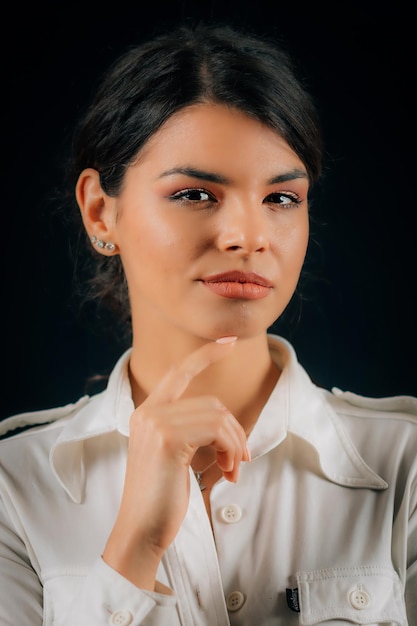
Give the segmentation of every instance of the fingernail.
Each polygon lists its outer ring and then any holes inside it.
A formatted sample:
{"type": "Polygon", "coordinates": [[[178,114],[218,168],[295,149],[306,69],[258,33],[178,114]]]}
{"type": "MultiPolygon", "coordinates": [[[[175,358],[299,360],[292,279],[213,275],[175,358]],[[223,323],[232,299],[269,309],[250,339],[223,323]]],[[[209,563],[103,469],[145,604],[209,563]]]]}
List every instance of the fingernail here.
{"type": "Polygon", "coordinates": [[[246,449],[248,457],[248,462],[252,461],[251,460],[251,452],[248,446],[249,445],[246,445],[246,449]]]}
{"type": "Polygon", "coordinates": [[[237,340],[237,336],[225,336],[227,337],[222,337],[216,340],[216,343],[226,344],[227,343],[231,343],[237,340]]]}

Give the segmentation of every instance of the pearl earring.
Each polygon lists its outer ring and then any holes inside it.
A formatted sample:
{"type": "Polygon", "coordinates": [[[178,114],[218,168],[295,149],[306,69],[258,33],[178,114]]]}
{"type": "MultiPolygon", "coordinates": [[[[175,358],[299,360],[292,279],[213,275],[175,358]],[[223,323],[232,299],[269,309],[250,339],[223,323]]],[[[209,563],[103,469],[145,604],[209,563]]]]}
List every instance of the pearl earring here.
{"type": "Polygon", "coordinates": [[[115,244],[111,242],[106,242],[100,239],[99,239],[94,235],[90,237],[92,244],[97,246],[97,248],[102,249],[104,249],[112,253],[115,249],[115,244]]]}

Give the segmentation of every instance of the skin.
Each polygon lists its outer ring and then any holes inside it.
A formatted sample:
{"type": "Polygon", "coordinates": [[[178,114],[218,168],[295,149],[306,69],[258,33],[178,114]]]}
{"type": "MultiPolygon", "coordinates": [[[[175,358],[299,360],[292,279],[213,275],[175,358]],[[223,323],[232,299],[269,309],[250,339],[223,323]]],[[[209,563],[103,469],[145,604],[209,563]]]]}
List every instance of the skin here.
{"type": "Polygon", "coordinates": [[[190,106],[172,116],[141,150],[136,163],[127,170],[121,194],[116,198],[107,196],[100,187],[98,173],[89,167],[79,178],[76,195],[88,234],[116,244],[115,254],[120,254],[128,282],[132,310],[133,348],[130,363],[130,376],[136,409],[131,417],[126,476],[119,513],[102,558],[138,587],[170,593],[156,582],[157,568],[164,553],[176,535],[187,510],[190,488],[190,466],[201,470],[214,460],[218,461],[203,475],[207,488],[202,494],[210,517],[210,491],[220,477],[237,482],[240,463],[251,461],[246,439],[280,374],[268,352],[266,330],[287,306],[298,281],[308,244],[308,179],[303,162],[276,132],[236,110],[208,103],[190,106]],[[204,279],[212,275],[233,270],[256,273],[268,281],[266,288],[250,285],[241,297],[227,297],[212,290],[204,279]],[[260,290],[262,297],[252,296],[260,290]]]}

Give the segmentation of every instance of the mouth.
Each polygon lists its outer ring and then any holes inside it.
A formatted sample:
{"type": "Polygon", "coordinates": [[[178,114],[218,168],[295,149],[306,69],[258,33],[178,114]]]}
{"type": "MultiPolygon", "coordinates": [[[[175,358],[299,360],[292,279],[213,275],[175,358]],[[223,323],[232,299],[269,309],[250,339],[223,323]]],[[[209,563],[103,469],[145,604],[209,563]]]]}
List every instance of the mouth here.
{"type": "Polygon", "coordinates": [[[209,290],[220,296],[233,299],[239,299],[252,300],[264,298],[269,294],[273,285],[269,280],[262,276],[252,272],[230,271],[204,277],[201,281],[209,290]]]}

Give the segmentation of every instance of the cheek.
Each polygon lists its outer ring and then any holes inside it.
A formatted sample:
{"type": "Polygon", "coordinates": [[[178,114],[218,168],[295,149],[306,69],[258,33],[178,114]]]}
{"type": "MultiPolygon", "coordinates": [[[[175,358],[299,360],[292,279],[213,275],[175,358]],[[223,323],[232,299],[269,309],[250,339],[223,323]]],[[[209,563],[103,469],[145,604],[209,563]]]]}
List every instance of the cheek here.
{"type": "Polygon", "coordinates": [[[305,258],[307,250],[309,238],[309,228],[308,221],[302,221],[291,228],[287,229],[279,234],[279,238],[278,247],[281,258],[285,265],[292,267],[295,271],[300,270],[305,258]]]}
{"type": "Polygon", "coordinates": [[[175,238],[171,228],[169,228],[169,224],[158,218],[156,211],[154,211],[142,202],[140,206],[134,205],[126,205],[120,214],[117,226],[118,232],[118,242],[122,256],[131,258],[136,256],[141,259],[149,257],[153,259],[159,257],[164,249],[172,250],[175,243],[175,238]]]}
{"type": "Polygon", "coordinates": [[[309,240],[309,229],[308,224],[298,233],[298,235],[296,238],[295,247],[298,253],[300,267],[303,264],[307,251],[309,240]]]}
{"type": "Polygon", "coordinates": [[[129,279],[134,281],[165,280],[174,281],[178,274],[183,275],[193,255],[192,251],[190,251],[191,243],[186,237],[180,237],[162,224],[158,226],[148,223],[142,228],[138,225],[132,226],[130,232],[126,234],[120,247],[120,253],[129,279]]]}

